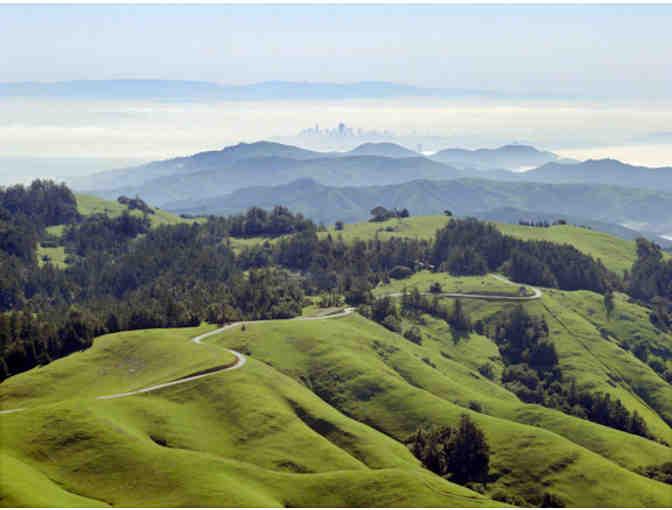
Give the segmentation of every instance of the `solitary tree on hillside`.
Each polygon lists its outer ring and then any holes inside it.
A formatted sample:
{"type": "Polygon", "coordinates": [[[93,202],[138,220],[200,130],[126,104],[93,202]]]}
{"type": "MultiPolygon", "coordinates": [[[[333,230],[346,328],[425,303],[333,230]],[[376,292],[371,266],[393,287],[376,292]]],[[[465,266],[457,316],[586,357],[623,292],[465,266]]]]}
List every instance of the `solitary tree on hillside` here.
{"type": "Polygon", "coordinates": [[[613,312],[615,306],[614,301],[614,297],[613,292],[610,288],[605,292],[604,297],[604,304],[606,311],[607,317],[610,317],[612,312],[613,312]]]}
{"type": "Polygon", "coordinates": [[[449,475],[452,481],[462,484],[472,481],[487,483],[490,449],[483,432],[467,415],[463,414],[457,427],[445,426],[419,427],[414,435],[410,440],[409,446],[414,455],[421,460],[425,468],[441,476],[449,475]]]}
{"type": "Polygon", "coordinates": [[[489,467],[489,461],[490,449],[483,432],[467,415],[463,414],[457,429],[451,436],[448,447],[446,471],[452,474],[452,479],[458,483],[462,484],[472,481],[479,481],[486,484],[489,467]]]}

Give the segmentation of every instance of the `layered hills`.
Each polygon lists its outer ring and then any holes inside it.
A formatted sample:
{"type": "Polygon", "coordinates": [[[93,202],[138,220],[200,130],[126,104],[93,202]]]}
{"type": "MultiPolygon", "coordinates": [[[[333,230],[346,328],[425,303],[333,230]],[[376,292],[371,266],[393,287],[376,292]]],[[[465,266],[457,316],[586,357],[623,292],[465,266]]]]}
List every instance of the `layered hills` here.
{"type": "Polygon", "coordinates": [[[282,144],[263,141],[238,145],[124,169],[99,173],[71,181],[76,190],[112,200],[121,195],[141,197],[150,204],[185,214],[213,214],[235,212],[253,205],[284,205],[322,221],[359,221],[367,218],[368,211],[376,206],[407,208],[415,214],[436,214],[448,208],[460,214],[478,213],[490,218],[499,211],[521,210],[521,216],[572,216],[577,222],[628,238],[635,238],[637,233],[668,234],[672,229],[672,219],[668,218],[669,198],[666,193],[672,190],[672,171],[666,168],[654,169],[627,165],[614,160],[589,160],[583,163],[564,159],[553,153],[524,145],[508,145],[495,149],[447,149],[428,157],[392,143],[367,143],[346,152],[320,152],[282,144]],[[510,171],[532,166],[537,168],[523,172],[510,171]]]}
{"type": "MultiPolygon", "coordinates": [[[[0,385],[0,411],[2,426],[0,500],[4,506],[323,506],[427,507],[516,506],[663,507],[672,505],[670,485],[643,475],[645,467],[665,465],[672,453],[672,385],[635,354],[640,344],[667,362],[672,356],[672,337],[649,321],[649,309],[617,291],[612,312],[606,311],[600,293],[540,287],[541,296],[521,303],[505,298],[519,288],[489,275],[463,276],[420,270],[406,277],[376,284],[375,296],[393,295],[394,306],[404,307],[403,287],[424,291],[438,283],[444,291],[466,293],[461,303],[471,320],[487,323],[514,312],[519,305],[532,316],[542,318],[557,354],[556,369],[580,391],[606,394],[646,421],[654,440],[600,424],[545,405],[526,402],[506,379],[513,369],[500,342],[485,331],[458,332],[444,320],[430,313],[403,315],[403,331],[415,326],[422,336],[414,341],[372,320],[364,311],[328,318],[344,306],[321,307],[315,295],[303,310],[305,320],[251,321],[208,338],[202,346],[189,341],[197,335],[216,329],[214,324],[168,329],[139,329],[98,336],[90,348],[6,379],[0,385]],[[487,483],[456,484],[422,466],[408,445],[420,426],[456,425],[465,414],[481,429],[491,449],[487,483]],[[176,380],[232,361],[224,348],[244,353],[248,361],[241,368],[153,391],[105,401],[96,397],[176,380]],[[500,300],[468,299],[474,292],[498,295],[500,300]]],[[[345,243],[402,238],[429,239],[450,220],[442,216],[345,225],[340,232],[345,243]]],[[[620,250],[631,264],[637,257],[634,244],[578,227],[556,226],[548,228],[516,227],[515,236],[544,236],[553,243],[571,242],[594,257],[620,250]]],[[[248,246],[263,250],[268,238],[248,239],[248,246]]],[[[455,308],[454,298],[436,295],[437,303],[455,308]]]]}
{"type": "Polygon", "coordinates": [[[526,173],[525,178],[536,182],[567,183],[571,182],[575,183],[606,184],[659,190],[672,191],[672,167],[653,168],[629,165],[613,159],[601,159],[597,160],[588,160],[579,164],[567,165],[550,162],[526,173]]]}
{"type": "Polygon", "coordinates": [[[254,205],[268,207],[280,204],[317,220],[332,223],[339,220],[349,222],[368,220],[370,210],[379,205],[389,208],[407,209],[416,215],[440,214],[447,209],[462,215],[506,207],[527,211],[552,211],[558,220],[564,215],[594,219],[603,222],[613,224],[636,222],[645,230],[655,231],[665,227],[672,205],[672,194],[658,191],[622,187],[588,184],[546,184],[526,182],[499,182],[481,179],[462,179],[438,181],[422,180],[384,186],[344,187],[327,186],[308,178],[277,186],[257,186],[239,190],[227,195],[210,199],[167,203],[164,208],[177,213],[204,214],[226,214],[242,211],[254,205]]]}
{"type": "Polygon", "coordinates": [[[430,156],[433,160],[463,168],[490,169],[506,169],[517,170],[524,167],[534,167],[561,159],[556,154],[546,151],[540,151],[533,147],[525,145],[507,145],[496,149],[481,149],[471,150],[456,148],[444,149],[430,156]]]}

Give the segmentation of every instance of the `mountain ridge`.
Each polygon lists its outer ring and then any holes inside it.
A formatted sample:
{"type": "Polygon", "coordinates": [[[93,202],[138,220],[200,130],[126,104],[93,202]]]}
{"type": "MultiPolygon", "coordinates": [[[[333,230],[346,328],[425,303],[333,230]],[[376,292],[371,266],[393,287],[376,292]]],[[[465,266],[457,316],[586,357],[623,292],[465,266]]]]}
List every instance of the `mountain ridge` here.
{"type": "Polygon", "coordinates": [[[509,182],[470,178],[460,178],[452,180],[436,180],[418,179],[399,184],[358,187],[338,187],[324,185],[313,179],[303,179],[279,186],[256,186],[240,189],[226,196],[191,202],[183,201],[165,204],[164,208],[177,214],[227,214],[243,211],[252,206],[271,207],[281,204],[316,220],[331,223],[338,220],[352,222],[368,220],[370,209],[379,205],[389,208],[408,209],[415,215],[441,214],[445,209],[451,209],[454,214],[466,215],[504,207],[530,211],[545,211],[549,214],[583,217],[612,224],[635,222],[645,223],[643,230],[660,233],[669,227],[665,222],[672,207],[672,193],[605,185],[585,184],[554,184],[527,182],[509,182]]]}
{"type": "Polygon", "coordinates": [[[549,162],[533,170],[525,172],[525,177],[539,182],[561,183],[566,182],[598,183],[628,186],[651,189],[663,189],[667,191],[672,191],[672,167],[650,167],[631,165],[612,158],[603,158],[601,159],[590,159],[574,165],[568,165],[549,162]]]}

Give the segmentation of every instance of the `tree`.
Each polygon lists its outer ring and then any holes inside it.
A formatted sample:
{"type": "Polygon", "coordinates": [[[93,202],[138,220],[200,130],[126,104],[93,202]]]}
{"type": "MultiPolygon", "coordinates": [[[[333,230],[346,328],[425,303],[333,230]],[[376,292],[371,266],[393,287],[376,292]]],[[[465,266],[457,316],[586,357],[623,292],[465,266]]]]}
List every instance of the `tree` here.
{"type": "Polygon", "coordinates": [[[417,326],[413,326],[413,327],[405,331],[403,335],[405,338],[414,343],[420,345],[422,344],[422,332],[417,326]]]}
{"type": "Polygon", "coordinates": [[[384,206],[377,206],[370,211],[372,218],[368,221],[377,222],[381,222],[386,220],[394,216],[394,212],[388,211],[384,206]]]}
{"type": "Polygon", "coordinates": [[[448,452],[447,459],[446,471],[452,474],[452,479],[458,483],[464,484],[470,481],[478,481],[486,484],[489,466],[490,449],[483,432],[467,415],[463,414],[457,429],[451,436],[447,448],[448,452]]]}
{"type": "Polygon", "coordinates": [[[479,373],[488,379],[493,380],[495,376],[494,370],[494,366],[491,362],[487,362],[483,364],[478,368],[479,373]]]}
{"type": "Polygon", "coordinates": [[[399,214],[400,217],[402,218],[406,218],[410,216],[410,214],[407,208],[404,208],[399,214]]]}
{"type": "Polygon", "coordinates": [[[449,322],[457,331],[471,331],[471,324],[470,320],[464,311],[462,303],[460,299],[456,299],[455,302],[453,312],[449,322]]]}
{"type": "Polygon", "coordinates": [[[397,333],[401,333],[402,329],[401,322],[396,316],[390,314],[384,318],[381,324],[390,330],[397,333]]]}
{"type": "Polygon", "coordinates": [[[411,269],[405,266],[395,266],[390,272],[390,277],[396,279],[402,279],[410,277],[414,273],[411,269]]]}
{"type": "Polygon", "coordinates": [[[615,306],[614,301],[614,297],[613,292],[610,288],[605,292],[604,297],[604,304],[607,316],[608,317],[610,317],[613,311],[615,306]]]}
{"type": "Polygon", "coordinates": [[[452,211],[448,210],[444,210],[443,213],[444,215],[448,217],[452,217],[453,215],[452,211]]]}
{"type": "Polygon", "coordinates": [[[490,449],[483,432],[467,415],[463,413],[457,428],[432,426],[428,428],[419,427],[411,438],[409,447],[415,456],[422,461],[423,465],[429,470],[441,476],[450,475],[450,479],[456,483],[465,484],[472,481],[486,483],[489,466],[490,449]]]}
{"type": "Polygon", "coordinates": [[[335,224],[335,228],[337,231],[341,231],[344,230],[344,222],[342,221],[337,221],[335,224]]]}

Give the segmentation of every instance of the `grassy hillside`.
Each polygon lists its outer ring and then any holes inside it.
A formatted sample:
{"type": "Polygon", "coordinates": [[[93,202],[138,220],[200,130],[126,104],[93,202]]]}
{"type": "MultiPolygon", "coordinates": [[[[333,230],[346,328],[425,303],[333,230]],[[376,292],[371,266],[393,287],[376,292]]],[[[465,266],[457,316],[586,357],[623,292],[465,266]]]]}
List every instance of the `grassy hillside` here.
{"type": "Polygon", "coordinates": [[[468,276],[454,277],[447,273],[434,273],[424,270],[416,273],[408,278],[400,280],[393,280],[387,285],[380,285],[373,290],[374,295],[382,295],[401,292],[405,289],[410,290],[416,288],[422,292],[427,292],[432,284],[436,282],[440,284],[443,292],[454,293],[460,293],[509,295],[513,297],[520,297],[518,291],[520,286],[496,279],[491,276],[468,276]]]}
{"type": "Polygon", "coordinates": [[[227,351],[190,342],[190,338],[213,328],[205,326],[200,328],[188,328],[127,331],[97,338],[91,348],[74,354],[41,368],[37,368],[8,379],[0,385],[0,409],[42,405],[64,400],[64,395],[68,398],[88,398],[130,391],[173,380],[210,367],[230,364],[235,360],[233,355],[227,351]]]}
{"type": "MultiPolygon", "coordinates": [[[[111,217],[115,217],[120,216],[127,207],[115,201],[102,199],[94,196],[78,194],[76,195],[78,211],[83,215],[89,215],[99,213],[106,213],[111,217]]],[[[181,223],[191,223],[197,220],[184,219],[176,215],[163,210],[154,208],[156,214],[150,214],[149,216],[153,228],[162,225],[171,225],[181,223]]],[[[141,218],[143,213],[137,209],[129,212],[141,218]]]]}
{"type": "MultiPolygon", "coordinates": [[[[498,506],[505,500],[521,506],[538,506],[550,495],[568,506],[596,507],[613,506],[639,507],[672,506],[671,487],[638,474],[640,468],[670,461],[672,447],[521,400],[500,382],[505,365],[495,342],[480,334],[456,335],[445,321],[425,315],[416,323],[424,338],[419,346],[357,314],[319,321],[284,320],[250,324],[208,338],[202,346],[189,340],[215,326],[122,332],[97,338],[91,348],[12,377],[0,383],[0,411],[21,408],[26,411],[0,415],[1,506],[362,506],[427,507],[498,506]],[[492,450],[488,485],[458,486],[423,469],[403,443],[421,424],[454,425],[465,412],[483,429],[492,450]],[[242,368],[148,393],[111,400],[95,400],[97,396],[121,393],[175,380],[209,368],[233,363],[234,357],[221,346],[245,353],[249,360],[242,368]],[[494,376],[487,379],[478,369],[488,361],[494,368],[494,376]]],[[[545,317],[563,376],[574,378],[579,389],[605,393],[621,400],[629,412],[637,411],[657,438],[672,444],[672,386],[630,352],[641,343],[672,365],[672,337],[651,326],[647,310],[616,294],[614,311],[607,317],[601,294],[543,289],[543,297],[523,304],[528,313],[545,317]]],[[[520,237],[570,243],[616,270],[627,262],[632,244],[594,231],[570,227],[534,228],[497,224],[506,233],[520,237]]],[[[424,292],[437,280],[445,291],[517,294],[517,287],[490,277],[458,277],[421,271],[409,278],[378,286],[373,292],[379,296],[415,286],[424,292]]],[[[397,236],[429,238],[448,220],[442,216],[430,216],[352,225],[320,235],[342,235],[346,241],[397,236]]],[[[474,322],[518,305],[512,302],[463,299],[464,308],[474,322]]],[[[314,305],[306,309],[313,317],[325,312],[314,305]]],[[[264,241],[253,239],[242,241],[238,247],[264,241]]],[[[101,207],[95,198],[88,210],[101,207]]],[[[404,330],[413,324],[404,318],[404,330]]]]}
{"type": "MultiPolygon", "coordinates": [[[[631,269],[632,265],[636,259],[636,248],[635,243],[623,240],[616,237],[593,230],[567,225],[560,225],[547,228],[528,227],[505,223],[493,222],[496,227],[505,234],[525,240],[544,240],[562,244],[570,244],[579,250],[593,257],[602,259],[605,266],[621,275],[624,269],[631,269]]],[[[381,239],[388,239],[392,237],[404,237],[426,239],[434,237],[435,231],[445,225],[448,220],[445,216],[417,216],[399,220],[394,219],[383,222],[366,222],[350,224],[346,224],[343,231],[336,232],[333,226],[329,230],[332,235],[341,234],[346,242],[356,238],[369,239],[377,235],[381,239]]]]}
{"type": "Polygon", "coordinates": [[[571,505],[590,506],[671,504],[669,487],[643,478],[629,470],[643,464],[664,462],[671,450],[659,444],[537,406],[521,404],[516,397],[457,361],[439,353],[450,348],[445,337],[432,346],[417,346],[373,323],[354,316],[327,323],[291,322],[253,325],[220,338],[219,344],[248,350],[255,359],[263,360],[284,373],[304,383],[328,403],[360,421],[367,423],[399,440],[406,439],[420,423],[455,423],[460,413],[467,412],[483,427],[493,449],[491,479],[486,493],[493,495],[503,490],[526,499],[530,503],[538,502],[545,491],[554,493],[571,505]],[[472,400],[480,400],[487,414],[470,411],[467,404],[472,400]]]}
{"type": "Polygon", "coordinates": [[[394,237],[403,237],[423,239],[429,239],[434,237],[436,230],[444,226],[450,220],[446,216],[417,216],[400,219],[391,219],[384,222],[365,222],[345,224],[343,231],[336,231],[334,226],[329,227],[329,233],[333,235],[342,235],[345,242],[350,242],[357,238],[364,239],[371,239],[377,235],[382,240],[388,239],[394,237]]]}
{"type": "MultiPolygon", "coordinates": [[[[160,378],[190,373],[184,362],[202,350],[211,354],[225,352],[208,345],[195,346],[183,341],[201,329],[192,329],[170,332],[175,342],[166,342],[161,331],[134,331],[135,340],[122,333],[98,339],[91,351],[97,355],[77,354],[24,375],[24,380],[39,371],[45,379],[57,380],[68,370],[79,368],[82,379],[59,382],[59,388],[43,388],[23,401],[29,411],[1,416],[3,440],[0,450],[4,471],[0,486],[0,500],[4,506],[188,506],[423,506],[495,506],[495,502],[465,488],[450,483],[424,470],[403,445],[331,408],[297,381],[254,359],[240,369],[150,393],[115,400],[95,401],[88,397],[95,391],[80,387],[86,378],[100,391],[119,387],[117,373],[100,377],[102,368],[119,369],[117,362],[127,340],[144,346],[146,369],[158,353],[173,358],[171,371],[160,378]],[[189,357],[186,350],[167,354],[180,345],[193,351],[189,357]],[[46,404],[61,398],[60,404],[46,404]],[[29,488],[40,487],[39,493],[29,488]]],[[[17,383],[18,377],[6,381],[0,388],[18,403],[17,389],[38,386],[17,383]]]]}
{"type": "MultiPolygon", "coordinates": [[[[666,462],[672,450],[660,444],[538,406],[524,404],[506,389],[478,374],[476,367],[486,359],[499,363],[497,347],[479,334],[456,342],[443,323],[430,320],[423,328],[426,340],[419,346],[357,315],[322,321],[274,321],[233,329],[205,341],[249,354],[248,363],[243,368],[149,393],[108,401],[93,400],[94,396],[130,390],[181,377],[226,361],[227,352],[212,345],[195,345],[187,340],[210,327],[125,332],[98,338],[91,349],[8,379],[0,385],[1,408],[27,407],[27,411],[0,416],[3,437],[0,459],[12,468],[0,483],[0,499],[4,505],[244,506],[487,506],[506,496],[524,504],[539,504],[545,494],[552,494],[572,506],[669,506],[672,502],[669,486],[635,474],[636,467],[666,462]],[[492,449],[490,480],[483,496],[424,471],[402,442],[422,423],[453,424],[466,412],[483,428],[492,449]],[[39,493],[30,490],[26,480],[42,488],[39,493]],[[479,402],[482,412],[470,410],[471,402],[479,402]]],[[[505,304],[469,301],[472,313],[491,313],[505,304]]],[[[577,355],[562,350],[564,359],[577,361],[577,355]]],[[[548,297],[552,310],[559,297],[548,297]]]]}
{"type": "Polygon", "coordinates": [[[635,244],[610,235],[593,230],[567,225],[558,225],[547,228],[530,227],[497,222],[497,228],[505,234],[525,240],[545,240],[561,244],[563,243],[570,244],[579,250],[603,261],[606,267],[622,275],[624,270],[630,270],[637,257],[635,244]]]}

